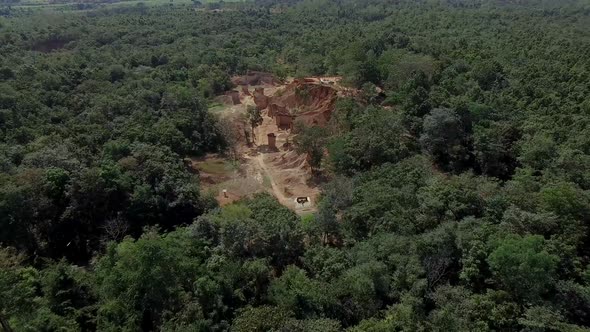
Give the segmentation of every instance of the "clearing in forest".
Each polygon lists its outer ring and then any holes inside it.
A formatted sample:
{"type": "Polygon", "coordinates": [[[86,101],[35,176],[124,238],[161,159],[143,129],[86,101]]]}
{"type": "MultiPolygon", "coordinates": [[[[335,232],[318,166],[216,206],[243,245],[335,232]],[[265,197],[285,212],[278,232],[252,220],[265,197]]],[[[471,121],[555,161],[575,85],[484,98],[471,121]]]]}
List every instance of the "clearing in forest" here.
{"type": "Polygon", "coordinates": [[[236,88],[215,99],[216,105],[211,111],[218,115],[226,133],[233,143],[228,156],[211,155],[191,161],[193,168],[198,169],[203,188],[213,193],[221,206],[258,192],[266,191],[274,195],[280,203],[300,214],[313,212],[319,193],[318,185],[314,181],[306,156],[296,153],[293,146],[294,126],[298,122],[308,125],[325,125],[330,118],[337,96],[349,93],[339,85],[340,77],[314,77],[302,79],[288,79],[284,83],[267,73],[251,72],[244,76],[236,77],[232,80],[236,88]],[[253,131],[247,116],[248,109],[257,108],[260,112],[262,119],[253,131]]]}

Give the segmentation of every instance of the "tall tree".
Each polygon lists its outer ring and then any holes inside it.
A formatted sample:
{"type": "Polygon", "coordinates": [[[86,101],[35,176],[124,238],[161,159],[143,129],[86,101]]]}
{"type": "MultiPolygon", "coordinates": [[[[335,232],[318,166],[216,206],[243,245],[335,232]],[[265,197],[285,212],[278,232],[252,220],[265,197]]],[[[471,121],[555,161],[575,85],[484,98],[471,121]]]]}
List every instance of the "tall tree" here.
{"type": "Polygon", "coordinates": [[[309,164],[311,168],[312,173],[316,172],[321,166],[324,155],[325,146],[327,141],[327,129],[317,126],[311,126],[302,128],[294,139],[295,146],[297,153],[305,153],[309,164]]]}

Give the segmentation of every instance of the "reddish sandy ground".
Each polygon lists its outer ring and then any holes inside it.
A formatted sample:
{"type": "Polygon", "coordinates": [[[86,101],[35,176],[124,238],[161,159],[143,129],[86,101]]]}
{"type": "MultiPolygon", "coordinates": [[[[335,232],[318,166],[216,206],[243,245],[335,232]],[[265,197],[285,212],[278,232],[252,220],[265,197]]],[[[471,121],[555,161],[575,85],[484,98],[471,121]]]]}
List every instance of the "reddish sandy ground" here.
{"type": "MultiPolygon", "coordinates": [[[[236,148],[237,160],[232,162],[227,158],[217,155],[210,155],[200,159],[192,159],[192,166],[199,171],[203,189],[213,194],[222,206],[256,193],[266,191],[274,195],[280,203],[300,214],[315,212],[315,206],[320,190],[313,182],[310,169],[306,161],[306,156],[297,154],[292,147],[293,135],[289,129],[279,129],[274,119],[268,116],[268,110],[262,111],[263,123],[255,129],[249,145],[243,132],[248,128],[245,117],[247,105],[255,106],[253,95],[256,88],[263,88],[265,96],[276,99],[293,89],[293,80],[280,83],[267,75],[263,74],[258,76],[253,75],[233,79],[238,83],[247,81],[257,85],[239,86],[233,94],[239,94],[239,104],[235,104],[236,98],[231,98],[231,92],[217,100],[224,105],[216,107],[214,111],[237,136],[236,148]],[[270,132],[276,135],[276,150],[269,150],[267,136],[270,132]],[[296,197],[310,197],[310,203],[303,206],[296,203],[296,197]]],[[[339,80],[338,76],[327,78],[307,78],[304,84],[314,86],[314,84],[335,87],[339,80]]],[[[317,100],[311,105],[321,105],[325,108],[328,101],[317,100]]],[[[310,114],[318,113],[318,109],[307,109],[310,114]]]]}

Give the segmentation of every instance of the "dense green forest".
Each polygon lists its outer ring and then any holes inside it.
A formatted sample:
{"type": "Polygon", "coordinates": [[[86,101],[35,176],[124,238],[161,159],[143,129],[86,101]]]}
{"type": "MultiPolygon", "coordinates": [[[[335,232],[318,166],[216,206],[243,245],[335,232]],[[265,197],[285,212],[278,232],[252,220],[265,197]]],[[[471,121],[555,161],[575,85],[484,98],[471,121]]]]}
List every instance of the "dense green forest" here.
{"type": "Polygon", "coordinates": [[[300,2],[266,1],[215,4],[215,11],[194,4],[150,6],[140,4],[85,10],[33,10],[0,7],[0,331],[590,331],[590,3],[586,1],[503,1],[305,0],[300,2]],[[327,128],[302,130],[301,136],[322,137],[319,157],[326,179],[316,214],[301,218],[265,193],[222,208],[200,188],[198,176],[186,168],[182,158],[227,150],[223,127],[207,109],[212,97],[232,87],[230,77],[250,70],[269,71],[277,76],[342,75],[346,84],[362,91],[356,98],[341,98],[327,128]]]}

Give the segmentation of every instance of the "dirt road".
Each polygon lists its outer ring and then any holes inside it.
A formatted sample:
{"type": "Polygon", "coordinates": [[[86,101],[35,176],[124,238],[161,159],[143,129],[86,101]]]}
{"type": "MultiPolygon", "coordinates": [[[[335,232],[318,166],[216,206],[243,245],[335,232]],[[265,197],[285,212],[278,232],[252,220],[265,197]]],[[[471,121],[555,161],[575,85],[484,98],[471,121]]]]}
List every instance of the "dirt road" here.
{"type": "Polygon", "coordinates": [[[278,199],[280,203],[288,207],[293,208],[294,204],[293,201],[285,196],[284,193],[274,179],[274,177],[264,161],[264,158],[263,154],[258,154],[254,159],[262,172],[263,176],[265,176],[269,179],[271,186],[272,191],[274,196],[278,199]]]}
{"type": "MultiPolygon", "coordinates": [[[[243,157],[246,161],[239,170],[219,183],[212,177],[201,180],[212,182],[211,187],[215,186],[215,190],[226,189],[225,195],[219,192],[218,196],[222,197],[220,204],[227,203],[252,194],[263,191],[268,191],[283,205],[299,214],[311,213],[315,211],[315,202],[319,195],[319,188],[310,179],[310,172],[304,156],[298,154],[291,148],[293,136],[290,130],[278,127],[276,119],[268,115],[268,111],[262,111],[263,121],[250,135],[245,132],[250,130],[246,115],[248,106],[255,106],[254,90],[270,98],[279,96],[278,91],[288,90],[289,102],[305,104],[308,115],[316,116],[314,112],[332,102],[333,93],[319,94],[314,102],[300,101],[294,92],[295,87],[291,85],[292,81],[280,83],[247,86],[238,91],[240,102],[234,105],[235,100],[220,99],[218,105],[210,110],[227,122],[228,127],[235,136],[235,154],[243,157]],[[274,148],[269,150],[267,138],[270,134],[275,135],[274,148]],[[296,204],[295,197],[307,197],[309,204],[296,204]],[[255,137],[255,145],[247,141],[255,137]]],[[[322,81],[319,77],[314,84],[309,83],[301,83],[313,91],[320,90],[322,81]]],[[[205,159],[201,167],[210,166],[205,159]]]]}

